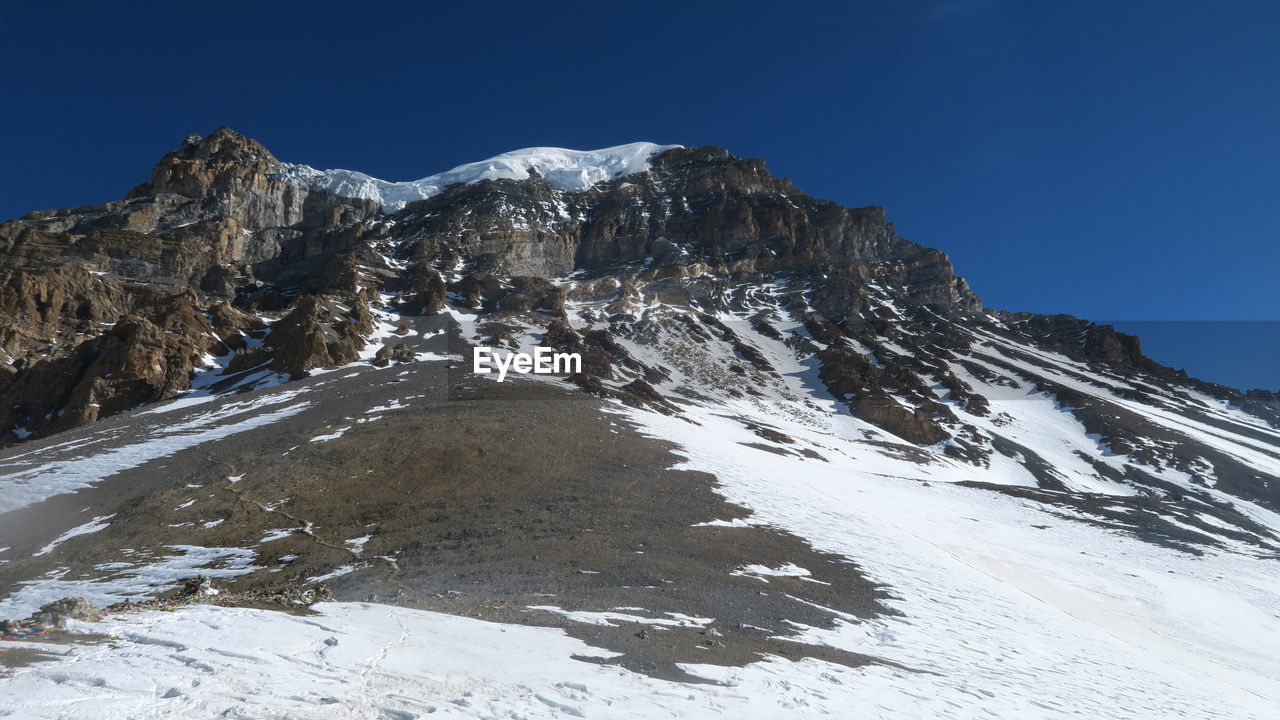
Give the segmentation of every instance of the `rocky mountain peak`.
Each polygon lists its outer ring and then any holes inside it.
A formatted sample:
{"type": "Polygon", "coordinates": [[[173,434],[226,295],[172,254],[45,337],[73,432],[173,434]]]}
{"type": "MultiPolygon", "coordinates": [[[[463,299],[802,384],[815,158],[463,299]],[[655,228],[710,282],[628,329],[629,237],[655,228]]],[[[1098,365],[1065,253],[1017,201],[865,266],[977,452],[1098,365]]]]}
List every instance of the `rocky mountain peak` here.
{"type": "Polygon", "coordinates": [[[376,211],[376,203],[314,192],[287,181],[282,172],[284,165],[259,143],[224,126],[207,136],[189,135],[178,148],[166,154],[154,167],[150,179],[131,190],[125,198],[129,200],[175,196],[195,201],[195,208],[186,208],[188,215],[194,210],[200,220],[219,218],[235,220],[240,230],[251,232],[300,226],[312,227],[331,223],[334,208],[353,208],[361,215],[376,211]]]}
{"type": "Polygon", "coordinates": [[[181,146],[165,157],[174,156],[189,160],[201,160],[206,162],[221,163],[246,162],[262,159],[274,163],[278,163],[275,157],[260,143],[237,132],[226,126],[222,126],[206,137],[195,134],[188,135],[181,146]]]}
{"type": "Polygon", "coordinates": [[[11,361],[0,380],[8,404],[0,414],[0,438],[42,434],[182,392],[204,352],[236,354],[224,370],[231,375],[267,367],[287,378],[358,358],[374,326],[368,312],[388,303],[407,313],[435,313],[453,304],[484,312],[530,311],[559,317],[570,345],[586,347],[594,368],[607,378],[620,350],[606,331],[579,339],[566,321],[566,300],[624,291],[621,304],[664,303],[706,311],[733,307],[729,287],[780,282],[804,290],[804,302],[831,327],[862,328],[879,292],[948,315],[980,311],[980,303],[942,253],[899,238],[880,207],[851,209],[813,198],[768,172],[763,160],[740,158],[721,148],[632,143],[590,152],[540,147],[515,151],[408,183],[389,183],[348,171],[320,171],[281,162],[259,143],[224,126],[207,136],[191,135],[157,163],[150,178],[118,203],[37,213],[0,226],[0,306],[12,308],[11,321],[0,327],[0,348],[11,361]],[[129,329],[157,326],[156,312],[188,313],[192,307],[220,320],[170,343],[129,329]],[[583,288],[563,280],[574,273],[591,279],[583,288]],[[241,339],[247,332],[260,335],[252,348],[241,339]]]}
{"type": "MultiPolygon", "coordinates": [[[[953,406],[982,417],[985,400],[949,368],[944,354],[973,345],[972,328],[1015,337],[1082,362],[1178,382],[1187,380],[1145,358],[1136,339],[1072,318],[987,312],[943,252],[901,238],[881,206],[851,208],[813,197],[769,172],[763,160],[737,157],[725,149],[635,143],[590,152],[532,147],[407,183],[389,183],[349,171],[319,171],[278,161],[262,144],[224,127],[207,136],[192,135],[158,162],[151,178],[118,203],[37,213],[0,226],[0,349],[8,363],[0,374],[0,437],[9,441],[51,432],[185,391],[206,356],[220,357],[218,386],[249,386],[266,376],[298,379],[317,369],[358,361],[380,327],[377,317],[472,313],[495,339],[515,344],[521,327],[562,351],[584,353],[584,372],[573,381],[588,392],[673,408],[661,393],[675,358],[636,359],[630,349],[670,336],[689,342],[722,341],[741,359],[740,372],[770,374],[770,365],[722,319],[751,316],[753,332],[782,339],[814,363],[818,379],[853,415],[913,444],[954,443],[953,453],[980,459],[989,453],[953,406]],[[184,318],[180,332],[163,329],[170,318],[184,318]]],[[[1275,416],[1271,398],[1249,399],[1226,389],[1212,391],[1275,416]]],[[[727,393],[741,378],[725,378],[727,393]]]]}
{"type": "Polygon", "coordinates": [[[154,167],[149,180],[130,191],[126,198],[135,198],[168,194],[175,194],[194,199],[203,199],[220,192],[234,191],[231,180],[245,181],[278,170],[280,163],[268,150],[259,143],[223,126],[208,136],[188,135],[179,147],[165,155],[154,167]]]}

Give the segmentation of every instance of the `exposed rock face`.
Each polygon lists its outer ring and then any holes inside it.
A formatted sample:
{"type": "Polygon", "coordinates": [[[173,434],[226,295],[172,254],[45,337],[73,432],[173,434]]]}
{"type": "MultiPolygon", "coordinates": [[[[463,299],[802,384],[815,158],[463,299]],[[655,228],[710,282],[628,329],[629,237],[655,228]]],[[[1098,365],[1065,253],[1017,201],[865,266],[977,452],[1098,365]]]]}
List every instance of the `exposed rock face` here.
{"type": "MultiPolygon", "coordinates": [[[[333,196],[319,194],[313,199],[307,191],[286,183],[280,177],[281,163],[259,143],[223,127],[207,137],[190,135],[179,148],[165,155],[155,167],[150,180],[131,190],[126,199],[140,199],[168,195],[175,195],[196,201],[205,215],[234,220],[242,230],[253,231],[302,225],[325,224],[325,219],[334,209],[333,196]]],[[[266,260],[272,253],[252,244],[248,256],[266,260]]],[[[347,201],[348,205],[360,207],[360,201],[347,201]]],[[[366,206],[362,208],[367,212],[375,208],[366,206]]]]}
{"type": "MultiPolygon", "coordinates": [[[[242,330],[265,326],[263,321],[232,306],[250,307],[246,300],[256,294],[333,289],[355,292],[356,256],[342,253],[362,230],[359,221],[378,212],[373,202],[303,192],[275,178],[281,164],[257,143],[224,128],[205,138],[193,136],[158,163],[150,181],[134,189],[125,201],[35,213],[0,225],[0,362],[0,442],[32,434],[45,434],[183,392],[206,354],[243,349],[242,330]]],[[[317,361],[328,364],[336,357],[330,353],[317,361]]],[[[352,356],[335,348],[339,359],[352,356]]]]}
{"type": "Polygon", "coordinates": [[[406,291],[412,296],[402,304],[402,312],[413,315],[428,315],[438,313],[445,305],[448,291],[445,283],[439,272],[426,265],[416,265],[411,272],[406,291]]]}
{"type": "Polygon", "coordinates": [[[1112,326],[1099,326],[1068,315],[1038,315],[1027,313],[1000,313],[1000,317],[1027,333],[1038,336],[1045,346],[1079,360],[1101,362],[1127,369],[1159,372],[1165,369],[1143,356],[1139,339],[1134,336],[1117,332],[1112,326]]]}
{"type": "Polygon", "coordinates": [[[311,369],[329,367],[356,361],[364,344],[364,339],[372,330],[372,316],[363,296],[358,295],[349,300],[349,308],[344,310],[339,302],[332,300],[326,301],[313,296],[303,296],[285,317],[272,324],[264,346],[271,352],[271,369],[296,379],[305,376],[311,369]]]}
{"type": "Polygon", "coordinates": [[[0,427],[10,430],[53,432],[138,407],[143,404],[172,397],[189,388],[189,378],[204,356],[222,346],[204,313],[198,306],[192,293],[179,294],[127,314],[99,335],[77,345],[69,354],[25,364],[7,378],[0,379],[0,427]]]}
{"type": "Polygon", "coordinates": [[[403,250],[408,259],[420,262],[440,258],[468,258],[481,270],[500,275],[564,276],[575,270],[606,271],[652,258],[651,265],[661,277],[679,277],[706,272],[728,276],[800,270],[839,274],[836,283],[848,296],[830,295],[830,309],[844,311],[869,280],[903,289],[912,301],[950,312],[980,311],[980,301],[954,273],[944,253],[899,238],[880,207],[850,209],[809,197],[784,180],[771,177],[760,160],[741,160],[718,148],[671,149],[654,160],[652,171],[582,192],[563,191],[538,178],[520,182],[501,180],[454,187],[435,197],[408,206],[395,216],[399,233],[415,238],[403,250]]]}
{"type": "MultiPolygon", "coordinates": [[[[0,443],[52,432],[183,392],[209,355],[224,357],[226,374],[267,370],[291,377],[359,359],[382,307],[408,315],[434,314],[448,307],[481,314],[494,342],[512,341],[504,322],[537,326],[544,346],[583,355],[583,371],[572,380],[591,392],[670,411],[675,407],[657,391],[679,356],[637,358],[629,348],[656,347],[673,354],[671,342],[724,342],[734,354],[726,370],[739,380],[730,394],[752,395],[751,377],[778,372],[749,339],[717,319],[721,311],[754,313],[753,332],[780,337],[775,320],[795,322],[785,342],[815,360],[821,381],[853,414],[911,443],[948,443],[949,451],[972,457],[971,427],[957,421],[949,403],[983,416],[988,401],[943,362],[949,349],[969,349],[973,336],[961,328],[1019,334],[1083,362],[1183,381],[1185,377],[1145,359],[1135,338],[1069,317],[987,313],[943,253],[900,238],[881,207],[851,209],[810,197],[754,161],[714,147],[671,149],[652,159],[650,170],[578,190],[563,190],[540,176],[459,184],[388,215],[372,201],[307,190],[261,145],[223,127],[207,137],[191,136],[120,202],[38,212],[0,226],[0,443]],[[572,307],[581,302],[606,302],[608,314],[594,329],[576,325],[572,307]],[[647,314],[658,307],[676,310],[660,319],[647,314]]],[[[1280,422],[1280,400],[1206,385],[1204,390],[1280,422]]],[[[375,354],[378,362],[408,361],[411,351],[375,354]]]]}

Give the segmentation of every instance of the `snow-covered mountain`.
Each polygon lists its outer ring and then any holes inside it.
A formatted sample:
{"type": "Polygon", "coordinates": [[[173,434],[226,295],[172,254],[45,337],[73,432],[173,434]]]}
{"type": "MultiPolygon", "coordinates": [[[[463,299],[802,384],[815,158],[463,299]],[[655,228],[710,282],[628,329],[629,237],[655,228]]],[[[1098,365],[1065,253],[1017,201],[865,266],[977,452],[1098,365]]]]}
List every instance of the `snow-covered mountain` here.
{"type": "Polygon", "coordinates": [[[171,152],[125,202],[33,214],[0,226],[0,310],[0,348],[13,360],[0,378],[0,430],[14,446],[0,452],[0,616],[33,621],[8,628],[0,679],[13,717],[129,717],[169,713],[195,717],[690,717],[734,714],[752,717],[1269,717],[1280,704],[1280,399],[1201,382],[1145,358],[1136,339],[1079,319],[987,310],[941,253],[900,238],[880,208],[849,209],[813,198],[724,150],[638,143],[594,152],[527,149],[405,184],[281,163],[260,145],[224,129],[171,152]],[[533,353],[539,346],[581,355],[582,371],[569,377],[472,373],[474,346],[533,353]],[[64,619],[73,632],[27,633],[64,619]],[[52,602],[74,596],[110,613],[52,602]]]}
{"type": "Polygon", "coordinates": [[[341,196],[373,200],[381,205],[384,212],[396,212],[411,202],[433,197],[450,185],[502,179],[525,180],[532,176],[543,178],[556,187],[567,190],[586,190],[601,182],[648,170],[649,159],[663,152],[680,146],[639,142],[592,151],[584,151],[547,147],[528,148],[504,153],[482,161],[470,163],[414,181],[388,182],[354,171],[340,169],[320,171],[305,165],[285,164],[280,173],[281,180],[310,190],[326,192],[341,196]]]}

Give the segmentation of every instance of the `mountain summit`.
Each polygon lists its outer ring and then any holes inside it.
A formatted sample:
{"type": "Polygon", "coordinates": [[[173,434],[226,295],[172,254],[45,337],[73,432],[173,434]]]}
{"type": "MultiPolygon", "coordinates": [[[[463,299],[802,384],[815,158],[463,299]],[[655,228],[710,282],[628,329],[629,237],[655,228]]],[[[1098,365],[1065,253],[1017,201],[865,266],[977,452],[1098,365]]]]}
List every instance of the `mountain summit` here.
{"type": "Polygon", "coordinates": [[[564,190],[587,190],[598,183],[649,170],[650,159],[668,150],[681,148],[674,145],[662,146],[644,141],[592,151],[581,151],[547,147],[530,148],[508,152],[483,161],[466,164],[445,172],[408,182],[388,182],[357,172],[345,170],[319,171],[304,165],[288,165],[281,172],[286,182],[342,196],[375,200],[387,212],[395,212],[409,203],[437,195],[450,185],[501,179],[522,180],[532,177],[544,178],[553,185],[564,190]]]}
{"type": "Polygon", "coordinates": [[[33,214],[0,226],[1,307],[0,348],[12,368],[0,387],[0,432],[11,438],[52,432],[182,392],[205,355],[244,350],[237,337],[265,323],[254,312],[284,310],[308,294],[343,296],[357,312],[323,331],[325,340],[311,352],[291,358],[263,351],[233,363],[236,371],[258,359],[292,375],[353,359],[371,331],[365,307],[384,291],[406,312],[437,312],[453,292],[467,308],[560,310],[568,289],[551,281],[578,272],[652,285],[714,308],[714,279],[783,276],[823,280],[816,308],[838,324],[867,309],[871,279],[879,279],[905,302],[947,314],[978,312],[981,302],[954,273],[945,255],[899,238],[880,207],[850,209],[812,198],[770,174],[759,160],[742,160],[716,148],[685,148],[640,143],[587,152],[544,148],[516,151],[409,183],[388,183],[347,171],[320,171],[279,162],[263,146],[224,127],[206,137],[191,135],[121,202],[33,214]]]}

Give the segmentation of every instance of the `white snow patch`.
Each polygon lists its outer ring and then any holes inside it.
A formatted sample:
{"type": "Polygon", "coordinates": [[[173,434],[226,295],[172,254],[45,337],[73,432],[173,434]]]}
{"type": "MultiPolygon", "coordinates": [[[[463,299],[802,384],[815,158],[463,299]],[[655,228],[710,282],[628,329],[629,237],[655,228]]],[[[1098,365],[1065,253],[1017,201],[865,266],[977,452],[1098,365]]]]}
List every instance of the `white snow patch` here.
{"type": "Polygon", "coordinates": [[[261,412],[262,407],[281,403],[293,397],[288,393],[279,393],[248,403],[232,403],[216,410],[196,415],[182,422],[150,428],[141,439],[76,457],[49,461],[46,457],[56,449],[51,448],[8,458],[7,464],[12,471],[0,475],[0,513],[12,511],[41,501],[47,498],[91,486],[114,474],[201,444],[265,426],[298,413],[310,406],[308,402],[297,403],[269,412],[261,412]],[[27,462],[14,462],[23,457],[27,462]]]}
{"type": "Polygon", "coordinates": [[[265,531],[262,537],[259,541],[259,544],[276,541],[290,536],[297,532],[303,531],[303,528],[284,528],[282,529],[270,529],[265,531]]]}
{"type": "Polygon", "coordinates": [[[574,621],[588,624],[614,626],[620,623],[635,623],[658,627],[704,627],[714,622],[714,618],[699,618],[673,612],[665,613],[669,617],[650,618],[627,613],[622,613],[609,611],[599,612],[565,610],[557,606],[549,605],[545,606],[528,606],[528,609],[550,612],[574,621]]]}
{"type": "Polygon", "coordinates": [[[500,179],[524,180],[529,178],[531,168],[553,185],[566,190],[585,190],[600,182],[648,170],[651,158],[667,150],[682,146],[638,142],[598,150],[582,151],[550,147],[536,147],[512,151],[481,161],[462,165],[445,172],[406,182],[387,182],[356,171],[338,169],[322,171],[304,165],[286,164],[281,176],[285,182],[315,191],[323,191],[342,196],[374,200],[387,212],[397,211],[409,203],[437,195],[450,185],[500,179]]]}
{"type": "Polygon", "coordinates": [[[89,522],[71,529],[70,529],[32,555],[37,556],[45,555],[64,542],[74,537],[96,532],[106,528],[109,524],[109,520],[114,517],[114,514],[110,514],[96,517],[89,522]]]}
{"type": "Polygon", "coordinates": [[[811,571],[791,563],[786,563],[774,569],[764,565],[754,564],[743,566],[732,572],[731,575],[751,577],[767,583],[769,577],[790,577],[823,584],[828,584],[810,577],[811,571]]]}
{"type": "Polygon", "coordinates": [[[345,432],[350,429],[350,425],[346,427],[342,427],[337,429],[331,433],[316,436],[311,438],[310,442],[324,442],[342,437],[345,432]]]}
{"type": "Polygon", "coordinates": [[[321,583],[368,567],[368,563],[362,562],[340,566],[327,573],[320,575],[308,577],[307,581],[313,583],[321,583]]]}
{"type": "Polygon", "coordinates": [[[145,557],[136,552],[130,553],[140,558],[137,562],[104,564],[98,567],[98,571],[110,571],[106,575],[90,580],[64,579],[68,569],[60,568],[37,580],[21,582],[21,589],[0,601],[0,618],[24,618],[48,602],[69,597],[84,597],[96,606],[104,607],[120,601],[142,599],[175,587],[182,581],[200,575],[212,578],[223,578],[246,574],[258,568],[251,564],[256,555],[252,550],[241,548],[214,548],[190,545],[172,545],[166,547],[177,554],[145,557]]]}

